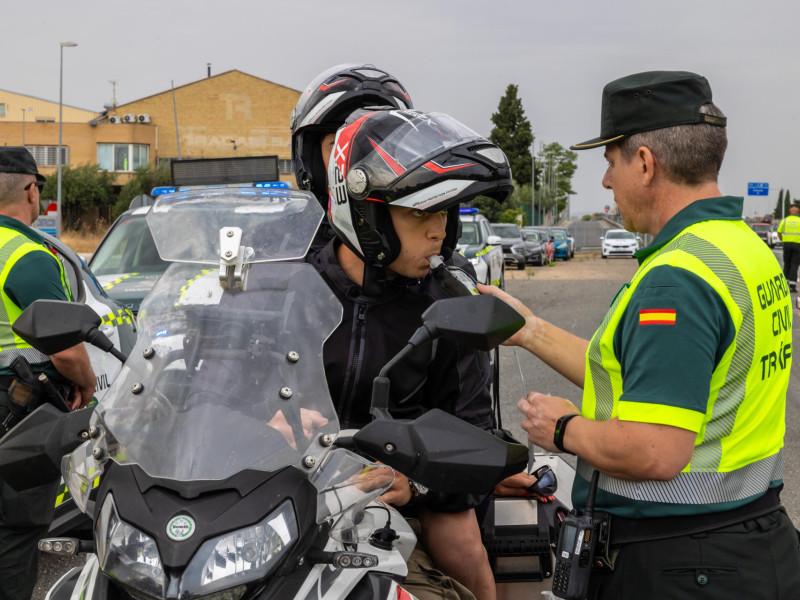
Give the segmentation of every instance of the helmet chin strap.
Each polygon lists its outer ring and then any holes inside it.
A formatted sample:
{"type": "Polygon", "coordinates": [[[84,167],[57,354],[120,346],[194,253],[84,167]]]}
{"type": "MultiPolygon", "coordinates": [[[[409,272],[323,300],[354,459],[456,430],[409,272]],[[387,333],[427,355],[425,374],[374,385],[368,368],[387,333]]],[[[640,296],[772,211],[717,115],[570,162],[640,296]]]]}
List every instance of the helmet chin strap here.
{"type": "Polygon", "coordinates": [[[372,265],[365,263],[362,285],[362,290],[365,295],[375,296],[380,295],[384,284],[386,283],[386,278],[385,269],[382,267],[372,265]]]}

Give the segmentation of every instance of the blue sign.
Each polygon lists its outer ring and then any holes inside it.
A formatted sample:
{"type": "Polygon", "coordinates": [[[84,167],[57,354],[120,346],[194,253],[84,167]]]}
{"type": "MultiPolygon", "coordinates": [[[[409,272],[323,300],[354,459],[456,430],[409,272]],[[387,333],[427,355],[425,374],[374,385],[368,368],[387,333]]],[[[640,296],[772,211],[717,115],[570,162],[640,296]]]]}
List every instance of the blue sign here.
{"type": "Polygon", "coordinates": [[[769,183],[763,182],[762,183],[756,182],[748,182],[747,186],[748,188],[748,196],[769,196],[769,183]]]}
{"type": "Polygon", "coordinates": [[[56,236],[56,217],[40,217],[33,223],[32,227],[37,230],[42,231],[53,236],[56,236]]]}

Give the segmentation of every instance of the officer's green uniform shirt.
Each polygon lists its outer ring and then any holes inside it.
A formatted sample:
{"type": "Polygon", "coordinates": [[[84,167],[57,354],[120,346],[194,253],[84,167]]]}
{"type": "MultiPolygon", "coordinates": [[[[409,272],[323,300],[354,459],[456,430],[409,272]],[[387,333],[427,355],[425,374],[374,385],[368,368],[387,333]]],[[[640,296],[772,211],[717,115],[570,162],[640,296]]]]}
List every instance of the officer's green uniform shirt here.
{"type": "MultiPolygon", "coordinates": [[[[692,463],[672,482],[626,482],[601,475],[596,507],[628,518],[716,512],[745,504],[781,481],[785,401],[791,358],[791,310],[788,286],[774,255],[741,219],[743,200],[734,196],[696,201],[678,213],[661,230],[652,245],[636,254],[640,267],[630,286],[623,286],[589,347],[582,414],[597,421],[612,418],[682,427],[698,433],[692,463]],[[734,493],[727,490],[705,493],[692,477],[709,475],[700,486],[729,486],[722,472],[741,457],[729,445],[739,445],[745,454],[749,443],[765,437],[763,448],[754,449],[764,474],[758,482],[749,481],[734,493]],[[734,239],[758,260],[758,268],[740,274],[734,257],[708,243],[704,236],[718,240],[734,239]],[[770,405],[761,407],[742,401],[747,393],[771,386],[770,405]],[[744,365],[747,381],[728,381],[724,378],[744,365]],[[737,318],[740,330],[773,328],[768,340],[757,332],[744,331],[737,342],[737,318]],[[744,422],[768,424],[767,431],[741,429],[744,422]],[[764,350],[764,343],[776,346],[772,359],[764,350]],[[752,306],[751,317],[742,318],[744,305],[752,306]],[[751,375],[769,385],[749,385],[751,375]],[[764,410],[764,419],[753,418],[752,410],[764,410]]],[[[580,459],[573,492],[573,502],[576,507],[584,506],[591,469],[580,459]]],[[[743,468],[741,477],[749,477],[743,468]]]]}
{"type": "MultiPolygon", "coordinates": [[[[71,294],[61,266],[56,256],[46,247],[44,238],[35,231],[16,219],[0,214],[0,266],[4,266],[21,242],[29,241],[40,245],[44,251],[31,251],[18,258],[4,276],[2,283],[2,291],[4,296],[22,311],[30,304],[38,299],[71,300],[71,294]]],[[[13,335],[8,308],[3,307],[0,311],[0,347],[4,350],[13,344],[13,335]]],[[[0,365],[0,375],[12,374],[11,368],[0,365]]],[[[45,371],[57,377],[57,372],[51,367],[45,371]]]]}
{"type": "Polygon", "coordinates": [[[777,232],[783,236],[781,241],[791,243],[800,243],[800,216],[794,215],[790,215],[782,220],[777,229],[777,232]]]}

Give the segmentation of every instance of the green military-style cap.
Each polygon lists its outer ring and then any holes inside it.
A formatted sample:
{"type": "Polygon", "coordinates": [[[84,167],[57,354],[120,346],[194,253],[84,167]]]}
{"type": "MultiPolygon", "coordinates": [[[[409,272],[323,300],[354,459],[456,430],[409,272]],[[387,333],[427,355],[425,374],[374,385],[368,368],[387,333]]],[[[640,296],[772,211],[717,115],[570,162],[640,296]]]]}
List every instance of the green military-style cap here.
{"type": "Polygon", "coordinates": [[[599,137],[571,146],[572,151],[600,147],[633,134],[679,125],[692,124],[705,124],[722,127],[726,127],[726,118],[701,113],[699,109],[703,105],[712,101],[711,87],[705,77],[689,72],[679,71],[650,71],[627,76],[608,83],[603,90],[601,110],[601,132],[599,137]]]}

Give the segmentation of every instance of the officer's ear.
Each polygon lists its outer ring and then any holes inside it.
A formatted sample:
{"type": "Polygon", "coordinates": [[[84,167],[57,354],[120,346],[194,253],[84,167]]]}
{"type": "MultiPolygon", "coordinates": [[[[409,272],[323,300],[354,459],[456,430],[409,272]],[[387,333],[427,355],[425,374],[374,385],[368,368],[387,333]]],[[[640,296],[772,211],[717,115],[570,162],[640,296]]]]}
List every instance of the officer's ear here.
{"type": "Polygon", "coordinates": [[[636,154],[633,159],[640,175],[640,180],[643,186],[650,186],[655,178],[656,167],[658,162],[651,150],[645,146],[640,146],[637,150],[636,154]]]}

